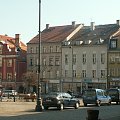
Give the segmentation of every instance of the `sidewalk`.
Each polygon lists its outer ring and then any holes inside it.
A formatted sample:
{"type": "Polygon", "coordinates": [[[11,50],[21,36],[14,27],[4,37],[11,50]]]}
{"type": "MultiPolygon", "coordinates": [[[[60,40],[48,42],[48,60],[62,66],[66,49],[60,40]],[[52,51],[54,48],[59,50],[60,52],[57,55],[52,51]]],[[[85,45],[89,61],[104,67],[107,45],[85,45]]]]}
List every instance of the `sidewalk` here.
{"type": "Polygon", "coordinates": [[[0,102],[0,114],[4,113],[8,114],[6,113],[11,113],[24,112],[35,111],[36,102],[0,102]]]}

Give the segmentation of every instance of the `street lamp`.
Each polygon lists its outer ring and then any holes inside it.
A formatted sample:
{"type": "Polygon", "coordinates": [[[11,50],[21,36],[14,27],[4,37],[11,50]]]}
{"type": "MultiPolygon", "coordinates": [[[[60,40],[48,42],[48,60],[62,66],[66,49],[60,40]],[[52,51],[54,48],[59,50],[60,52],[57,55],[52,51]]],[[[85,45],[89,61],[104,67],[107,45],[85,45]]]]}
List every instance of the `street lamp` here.
{"type": "Polygon", "coordinates": [[[40,68],[41,62],[41,0],[39,0],[39,38],[38,51],[38,84],[37,88],[38,86],[37,91],[37,102],[35,110],[38,112],[42,111],[43,107],[42,105],[41,94],[41,89],[40,78],[41,66],[40,68]]]}
{"type": "Polygon", "coordinates": [[[110,85],[110,75],[108,73],[107,78],[106,85],[106,89],[109,89],[110,85]]]}
{"type": "Polygon", "coordinates": [[[72,68],[71,73],[72,71],[71,75],[72,73],[72,89],[71,89],[73,93],[73,45],[70,46],[71,50],[71,56],[72,68]]]}
{"type": "Polygon", "coordinates": [[[14,80],[15,84],[14,95],[14,103],[15,101],[15,96],[16,84],[16,71],[15,73],[15,82],[14,80]]]}

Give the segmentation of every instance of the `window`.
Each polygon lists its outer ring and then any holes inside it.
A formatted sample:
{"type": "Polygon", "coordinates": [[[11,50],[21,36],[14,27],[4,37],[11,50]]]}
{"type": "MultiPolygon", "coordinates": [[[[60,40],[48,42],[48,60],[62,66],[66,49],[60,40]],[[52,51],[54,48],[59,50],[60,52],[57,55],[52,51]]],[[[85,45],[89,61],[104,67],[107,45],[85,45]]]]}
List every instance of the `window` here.
{"type": "Polygon", "coordinates": [[[68,62],[68,55],[65,55],[65,63],[67,66],[68,62]]]}
{"type": "Polygon", "coordinates": [[[48,52],[46,51],[46,47],[43,47],[43,53],[44,53],[48,52]]]}
{"type": "Polygon", "coordinates": [[[86,78],[86,70],[82,70],[82,78],[86,78]]]}
{"type": "Polygon", "coordinates": [[[50,46],[50,53],[54,52],[53,51],[53,46],[50,46]]]}
{"type": "Polygon", "coordinates": [[[73,54],[73,64],[76,64],[76,54],[73,54]]]}
{"type": "Polygon", "coordinates": [[[50,57],[49,60],[49,65],[53,65],[53,57],[50,57]]]}
{"type": "Polygon", "coordinates": [[[114,63],[115,61],[115,55],[111,54],[109,57],[109,61],[110,63],[114,63]]]}
{"type": "Polygon", "coordinates": [[[101,53],[101,63],[104,64],[105,62],[105,53],[101,53]]]}
{"type": "Polygon", "coordinates": [[[96,78],[96,70],[92,70],[92,77],[95,78],[96,78]]]}
{"type": "Polygon", "coordinates": [[[33,53],[33,48],[31,47],[30,49],[30,53],[33,53]]]}
{"type": "Polygon", "coordinates": [[[87,63],[86,62],[86,54],[84,52],[83,57],[83,64],[87,63]]]}
{"type": "Polygon", "coordinates": [[[10,60],[7,60],[7,67],[12,67],[12,59],[8,59],[10,60]]]}
{"type": "Polygon", "coordinates": [[[93,53],[93,64],[96,64],[96,55],[97,54],[93,53]]]}
{"type": "Polygon", "coordinates": [[[60,57],[56,57],[55,60],[55,65],[60,65],[60,57]]]}
{"type": "Polygon", "coordinates": [[[105,78],[105,70],[101,70],[101,78],[105,78]]]}
{"type": "Polygon", "coordinates": [[[116,48],[117,46],[117,41],[115,40],[111,40],[111,48],[116,48]]]}
{"type": "Polygon", "coordinates": [[[60,48],[59,46],[56,46],[56,52],[59,52],[60,48]]]}
{"type": "Polygon", "coordinates": [[[73,70],[73,77],[76,77],[76,70],[73,70]]]}
{"type": "Polygon", "coordinates": [[[68,77],[68,70],[65,70],[65,77],[68,77]]]}
{"type": "Polygon", "coordinates": [[[115,56],[115,61],[118,63],[120,63],[120,53],[117,53],[115,56]]]}
{"type": "Polygon", "coordinates": [[[33,66],[33,59],[31,57],[30,62],[30,66],[33,66]]]}
{"type": "Polygon", "coordinates": [[[59,76],[60,78],[60,73],[57,69],[56,74],[57,79],[59,76]]]}
{"type": "Polygon", "coordinates": [[[7,73],[7,80],[12,80],[12,73],[7,73]]]}
{"type": "Polygon", "coordinates": [[[46,58],[43,58],[43,64],[45,67],[46,63],[46,58]]]}

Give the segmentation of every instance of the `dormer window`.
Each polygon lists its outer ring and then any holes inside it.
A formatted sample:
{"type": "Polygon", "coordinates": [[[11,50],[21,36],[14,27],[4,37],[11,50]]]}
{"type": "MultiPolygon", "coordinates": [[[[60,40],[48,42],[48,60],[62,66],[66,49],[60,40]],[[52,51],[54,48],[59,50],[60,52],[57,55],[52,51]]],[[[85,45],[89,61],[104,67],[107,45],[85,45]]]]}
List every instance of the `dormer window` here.
{"type": "Polygon", "coordinates": [[[116,48],[117,46],[117,41],[115,40],[111,40],[110,48],[116,48]]]}

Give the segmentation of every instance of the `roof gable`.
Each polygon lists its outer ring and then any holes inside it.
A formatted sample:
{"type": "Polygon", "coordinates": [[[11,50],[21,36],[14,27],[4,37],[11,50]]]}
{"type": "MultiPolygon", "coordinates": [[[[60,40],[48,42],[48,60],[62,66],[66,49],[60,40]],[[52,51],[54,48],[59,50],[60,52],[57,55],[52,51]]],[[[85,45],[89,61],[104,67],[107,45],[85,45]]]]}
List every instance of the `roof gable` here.
{"type": "MultiPolygon", "coordinates": [[[[8,44],[10,48],[15,48],[15,38],[4,35],[0,35],[0,41],[5,44],[8,44]]],[[[21,41],[20,40],[19,44],[21,48],[21,49],[26,51],[27,50],[27,46],[21,41]]]]}

